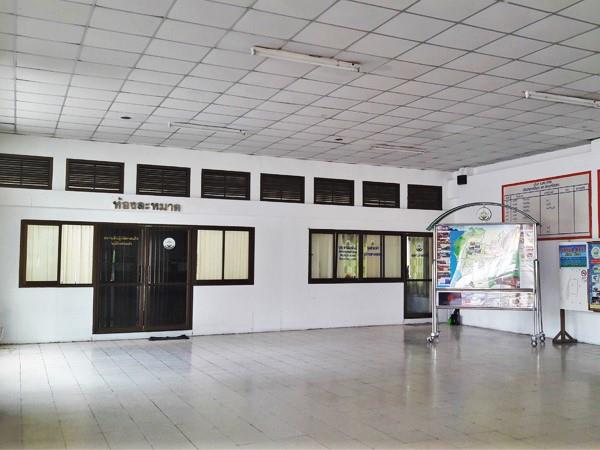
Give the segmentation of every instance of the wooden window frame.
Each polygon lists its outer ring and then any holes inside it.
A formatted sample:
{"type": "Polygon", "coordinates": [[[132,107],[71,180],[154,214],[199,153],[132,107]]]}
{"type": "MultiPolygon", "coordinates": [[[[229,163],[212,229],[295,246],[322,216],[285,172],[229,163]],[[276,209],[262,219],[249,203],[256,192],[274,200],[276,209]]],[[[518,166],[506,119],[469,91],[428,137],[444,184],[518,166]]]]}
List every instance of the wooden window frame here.
{"type": "Polygon", "coordinates": [[[296,175],[277,174],[269,173],[261,173],[260,177],[260,200],[263,201],[275,202],[292,203],[296,203],[298,204],[305,203],[305,192],[306,188],[305,181],[305,177],[296,175]],[[302,185],[301,200],[297,201],[287,200],[282,199],[264,198],[263,186],[264,178],[267,177],[279,177],[282,179],[286,178],[289,179],[302,179],[302,185]]]}
{"type": "Polygon", "coordinates": [[[328,178],[314,177],[314,204],[332,205],[343,206],[355,206],[355,180],[341,179],[328,178]],[[350,187],[350,203],[337,202],[333,201],[333,198],[331,202],[317,200],[318,190],[317,186],[319,182],[337,183],[340,185],[348,185],[345,187],[350,187]]]}
{"type": "Polygon", "coordinates": [[[69,221],[31,220],[21,220],[20,241],[19,278],[19,288],[46,287],[93,287],[95,284],[96,263],[95,244],[92,256],[92,283],[60,283],[61,266],[62,262],[61,260],[62,230],[62,225],[71,225],[94,226],[94,241],[96,232],[96,224],[91,222],[69,221]],[[35,225],[58,226],[59,230],[58,236],[57,275],[56,281],[26,281],[27,253],[27,229],[28,225],[35,225]]]}
{"type": "Polygon", "coordinates": [[[254,285],[255,246],[255,227],[221,226],[194,226],[192,235],[193,255],[192,261],[193,265],[193,277],[192,284],[202,286],[217,285],[221,286],[226,285],[254,285]],[[221,258],[221,280],[197,280],[197,264],[198,260],[197,241],[198,231],[202,230],[211,230],[222,231],[222,236],[223,242],[221,258]],[[248,267],[248,278],[242,279],[224,279],[225,273],[225,231],[245,231],[249,232],[248,267]]]}
{"type": "MultiPolygon", "coordinates": [[[[14,154],[2,153],[0,154],[10,157],[14,157],[18,159],[33,159],[48,162],[48,185],[43,187],[35,186],[5,184],[0,183],[0,187],[9,188],[31,189],[48,190],[52,190],[53,180],[53,157],[49,157],[33,155],[14,154]]],[[[22,170],[21,172],[21,183],[22,181],[22,170]]]]}
{"type": "Polygon", "coordinates": [[[173,166],[158,165],[146,164],[137,164],[136,173],[136,195],[145,195],[160,196],[173,197],[190,198],[190,186],[191,170],[189,167],[173,166]],[[177,195],[168,193],[164,193],[164,184],[163,187],[163,192],[159,193],[141,192],[140,191],[139,175],[140,167],[145,168],[150,168],[162,170],[171,170],[176,169],[185,171],[186,179],[186,194],[177,195]]]}
{"type": "Polygon", "coordinates": [[[250,200],[251,180],[251,176],[250,172],[236,171],[231,171],[211,169],[202,169],[201,174],[201,198],[215,199],[236,200],[250,200]],[[207,195],[205,191],[205,175],[209,174],[222,175],[226,178],[228,175],[243,176],[245,177],[246,194],[244,198],[230,197],[227,196],[227,184],[228,183],[224,182],[224,197],[207,195]]]}
{"type": "Polygon", "coordinates": [[[405,240],[403,237],[407,233],[396,231],[366,230],[326,229],[309,229],[308,268],[308,284],[329,284],[352,283],[391,283],[404,282],[405,252],[405,240]],[[339,234],[359,234],[359,259],[358,263],[359,277],[354,279],[337,278],[337,242],[339,234]],[[333,253],[332,278],[312,278],[312,234],[333,234],[333,253]],[[364,235],[379,235],[381,240],[380,272],[381,276],[377,278],[367,278],[363,277],[364,249],[364,235]],[[401,268],[401,277],[385,277],[385,235],[400,236],[401,268]]]}
{"type": "MultiPolygon", "coordinates": [[[[400,208],[400,183],[385,182],[363,181],[363,192],[362,190],[363,196],[363,207],[368,207],[391,208],[400,208]],[[375,186],[386,187],[393,187],[397,190],[396,195],[396,205],[383,205],[379,204],[377,205],[373,205],[365,204],[365,187],[377,187],[375,186]]],[[[382,200],[377,200],[380,202],[382,200]]]]}
{"type": "Polygon", "coordinates": [[[439,211],[443,210],[443,187],[439,185],[410,184],[407,184],[407,209],[420,210],[426,210],[439,211]],[[436,188],[436,194],[439,194],[439,208],[431,208],[415,207],[411,202],[411,190],[415,188],[436,188]]]}
{"type": "Polygon", "coordinates": [[[79,192],[90,192],[105,193],[122,194],[124,191],[124,168],[125,164],[121,162],[91,160],[77,159],[67,158],[66,163],[65,190],[79,192]],[[70,163],[82,163],[95,164],[112,165],[119,168],[120,175],[118,191],[107,190],[103,189],[96,189],[96,187],[80,189],[72,188],[69,187],[69,178],[71,171],[70,163]]]}

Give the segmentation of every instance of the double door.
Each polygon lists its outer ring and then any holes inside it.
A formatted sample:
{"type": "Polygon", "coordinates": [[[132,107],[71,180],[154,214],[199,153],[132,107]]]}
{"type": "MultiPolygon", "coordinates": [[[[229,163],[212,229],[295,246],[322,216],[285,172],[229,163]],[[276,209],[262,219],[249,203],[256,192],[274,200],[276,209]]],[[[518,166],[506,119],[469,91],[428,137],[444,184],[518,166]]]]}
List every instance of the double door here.
{"type": "Polygon", "coordinates": [[[96,280],[94,298],[94,333],[105,333],[191,329],[191,308],[192,294],[190,256],[190,230],[185,227],[101,224],[97,226],[96,256],[96,280]]]}

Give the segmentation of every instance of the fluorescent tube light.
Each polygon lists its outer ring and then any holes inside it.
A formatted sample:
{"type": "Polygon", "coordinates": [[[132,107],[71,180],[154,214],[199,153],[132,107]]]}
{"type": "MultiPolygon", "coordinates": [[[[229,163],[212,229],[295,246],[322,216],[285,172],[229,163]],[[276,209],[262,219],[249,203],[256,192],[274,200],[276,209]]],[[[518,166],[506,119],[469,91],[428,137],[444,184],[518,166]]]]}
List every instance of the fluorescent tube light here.
{"type": "Polygon", "coordinates": [[[578,97],[567,96],[542,92],[530,91],[524,91],[524,97],[527,99],[531,99],[547,101],[570,104],[589,107],[600,108],[600,101],[596,100],[578,97]]]}
{"type": "Polygon", "coordinates": [[[371,147],[372,150],[383,150],[413,154],[421,154],[425,153],[425,150],[414,147],[408,146],[397,145],[389,144],[378,144],[371,147]]]}
{"type": "Polygon", "coordinates": [[[343,70],[359,72],[360,70],[360,64],[358,63],[346,61],[325,57],[309,55],[283,50],[279,49],[275,49],[257,46],[254,46],[249,50],[252,55],[262,56],[270,58],[309,64],[343,70]]]}
{"type": "Polygon", "coordinates": [[[192,129],[211,132],[221,132],[237,134],[247,135],[248,131],[247,130],[232,128],[224,126],[211,125],[195,123],[191,122],[180,122],[176,121],[174,122],[168,122],[169,128],[181,128],[192,129]]]}

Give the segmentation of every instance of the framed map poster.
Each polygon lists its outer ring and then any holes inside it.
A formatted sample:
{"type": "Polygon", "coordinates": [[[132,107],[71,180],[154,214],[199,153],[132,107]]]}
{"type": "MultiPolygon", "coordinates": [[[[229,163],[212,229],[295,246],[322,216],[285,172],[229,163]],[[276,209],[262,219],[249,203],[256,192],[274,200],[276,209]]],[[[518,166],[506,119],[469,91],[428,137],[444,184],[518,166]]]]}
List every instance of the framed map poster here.
{"type": "MultiPolygon", "coordinates": [[[[508,184],[502,186],[502,202],[509,206],[515,207],[529,214],[541,224],[538,236],[539,240],[570,239],[587,239],[592,237],[591,188],[591,171],[575,173],[508,184]]],[[[523,215],[516,211],[505,208],[503,212],[503,222],[514,223],[526,221],[523,215]]]]}
{"type": "Polygon", "coordinates": [[[442,306],[507,308],[532,308],[534,300],[533,291],[535,286],[534,267],[536,256],[535,225],[531,223],[511,224],[455,224],[438,225],[436,229],[437,274],[438,304],[442,306]]]}

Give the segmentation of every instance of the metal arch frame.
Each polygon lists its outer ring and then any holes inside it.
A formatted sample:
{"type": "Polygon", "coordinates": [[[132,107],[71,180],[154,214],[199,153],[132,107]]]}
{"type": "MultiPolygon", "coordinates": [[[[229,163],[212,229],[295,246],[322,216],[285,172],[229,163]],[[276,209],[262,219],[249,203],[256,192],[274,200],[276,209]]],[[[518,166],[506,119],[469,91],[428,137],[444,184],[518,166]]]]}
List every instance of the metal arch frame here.
{"type": "MultiPolygon", "coordinates": [[[[432,321],[432,330],[431,334],[427,339],[427,343],[435,343],[439,336],[439,324],[437,298],[438,297],[437,280],[437,225],[445,218],[454,213],[463,209],[479,206],[496,206],[510,209],[519,213],[526,217],[532,223],[536,225],[534,228],[534,240],[536,247],[536,259],[533,261],[534,265],[534,285],[532,289],[527,291],[532,293],[534,298],[533,308],[523,309],[523,311],[533,311],[533,331],[531,335],[531,345],[535,347],[546,340],[543,328],[542,309],[540,293],[539,270],[539,261],[537,257],[537,229],[540,223],[529,214],[515,207],[496,202],[474,202],[461,205],[453,208],[445,212],[432,221],[427,228],[428,231],[433,230],[433,242],[432,277],[432,282],[430,291],[431,295],[432,321]]],[[[507,308],[493,308],[499,310],[507,310],[507,308]]],[[[483,308],[470,308],[473,309],[485,309],[483,308]]]]}
{"type": "Polygon", "coordinates": [[[481,206],[497,206],[513,210],[523,215],[527,218],[533,223],[539,226],[540,224],[537,220],[527,213],[515,207],[501,203],[495,202],[474,202],[470,203],[467,203],[453,208],[445,212],[440,215],[430,223],[426,229],[430,231],[446,217],[460,210],[472,207],[481,206]]]}

